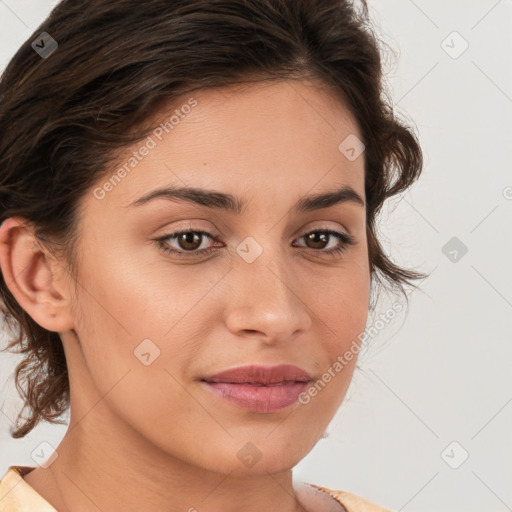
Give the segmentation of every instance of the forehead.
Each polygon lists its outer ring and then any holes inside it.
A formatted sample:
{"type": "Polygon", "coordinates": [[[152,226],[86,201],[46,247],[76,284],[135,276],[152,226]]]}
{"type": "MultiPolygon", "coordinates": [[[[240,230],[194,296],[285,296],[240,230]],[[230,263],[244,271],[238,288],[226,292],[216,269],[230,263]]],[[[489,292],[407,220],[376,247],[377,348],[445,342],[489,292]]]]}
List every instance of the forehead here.
{"type": "Polygon", "coordinates": [[[320,137],[327,137],[326,143],[331,144],[334,138],[350,134],[354,134],[362,139],[359,127],[341,95],[317,80],[284,80],[234,84],[228,86],[200,90],[188,95],[183,95],[161,110],[151,121],[155,126],[169,119],[169,114],[183,109],[192,96],[197,104],[191,111],[179,116],[179,126],[173,126],[173,132],[184,135],[188,133],[198,136],[204,141],[215,140],[215,132],[206,134],[200,125],[230,134],[232,143],[248,142],[248,147],[256,147],[259,141],[273,146],[283,142],[283,139],[299,141],[310,139],[314,145],[320,137]]]}
{"type": "MultiPolygon", "coordinates": [[[[193,186],[231,191],[238,196],[250,196],[251,192],[277,190],[292,197],[302,195],[307,190],[318,192],[338,186],[349,185],[364,196],[364,156],[351,160],[339,148],[348,137],[362,138],[358,125],[349,110],[333,92],[315,82],[288,80],[284,81],[236,84],[228,87],[198,90],[181,96],[162,108],[150,120],[151,130],[148,138],[133,145],[120,158],[112,169],[112,178],[119,169],[124,168],[122,180],[116,179],[109,189],[105,203],[115,202],[127,206],[158,185],[193,186]]],[[[109,180],[108,173],[99,184],[109,180]]]]}

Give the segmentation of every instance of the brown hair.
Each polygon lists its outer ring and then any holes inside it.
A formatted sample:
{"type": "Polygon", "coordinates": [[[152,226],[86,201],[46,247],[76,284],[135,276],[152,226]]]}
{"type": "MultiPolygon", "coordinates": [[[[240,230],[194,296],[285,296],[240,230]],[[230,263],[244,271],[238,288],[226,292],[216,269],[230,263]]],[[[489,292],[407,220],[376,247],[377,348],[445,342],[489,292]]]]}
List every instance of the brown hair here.
{"type": "MultiPolygon", "coordinates": [[[[407,189],[422,170],[422,152],[413,131],[396,118],[383,87],[379,43],[371,28],[366,3],[359,10],[348,0],[107,0],[63,0],[11,59],[0,81],[0,223],[12,216],[24,217],[34,227],[38,238],[63,253],[76,269],[77,203],[104,174],[119,150],[147,135],[147,128],[140,128],[151,113],[184,92],[245,82],[251,77],[260,80],[313,78],[333,88],[358,121],[365,146],[365,189],[367,204],[367,233],[372,283],[385,283],[402,290],[424,274],[399,267],[386,256],[376,236],[376,217],[386,199],[407,189]],[[30,44],[45,31],[59,44],[54,52],[42,58],[30,44]]],[[[18,439],[31,431],[41,419],[54,423],[69,408],[69,383],[64,351],[58,333],[44,330],[20,307],[0,275],[0,289],[3,313],[8,325],[17,329],[17,334],[7,347],[25,355],[15,371],[16,388],[25,401],[11,436],[18,439]],[[30,412],[28,418],[21,418],[25,408],[30,412]]]]}

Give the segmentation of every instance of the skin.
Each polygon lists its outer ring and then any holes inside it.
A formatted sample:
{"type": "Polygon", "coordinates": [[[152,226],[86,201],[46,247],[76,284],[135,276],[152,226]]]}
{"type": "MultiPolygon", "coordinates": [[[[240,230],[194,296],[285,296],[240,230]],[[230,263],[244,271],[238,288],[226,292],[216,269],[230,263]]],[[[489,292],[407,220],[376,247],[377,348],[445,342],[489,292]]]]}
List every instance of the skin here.
{"type": "MultiPolygon", "coordinates": [[[[292,469],[310,451],[323,434],[346,394],[356,363],[356,356],[307,405],[296,404],[275,413],[255,413],[235,406],[203,389],[200,377],[250,363],[269,365],[287,363],[304,368],[317,381],[365,328],[370,288],[364,206],[351,201],[308,213],[294,214],[291,208],[301,196],[336,190],[348,184],[364,199],[364,154],[352,162],[339,151],[338,146],[351,133],[362,139],[357,123],[339,99],[317,84],[303,81],[281,81],[198,91],[193,95],[199,104],[101,201],[92,192],[105,178],[92,185],[80,203],[78,280],[72,279],[66,261],[53,256],[34,236],[30,226],[18,217],[6,220],[0,230],[0,265],[14,297],[38,324],[61,335],[70,376],[71,404],[70,427],[57,449],[58,457],[46,470],[38,467],[24,478],[59,511],[173,511],[202,510],[210,512],[328,510],[343,510],[322,492],[308,498],[304,490],[292,484],[292,469]],[[246,213],[239,215],[162,197],[133,208],[128,205],[148,192],[166,185],[195,186],[230,193],[249,202],[246,213]],[[165,254],[154,239],[184,229],[209,231],[214,238],[202,237],[195,247],[216,249],[211,255],[185,258],[165,254]],[[323,246],[309,244],[303,236],[315,230],[331,229],[352,235],[356,242],[339,255],[327,256],[326,251],[342,243],[332,235],[323,246]],[[238,255],[236,247],[250,235],[264,250],[251,264],[238,255]],[[146,338],[159,347],[160,355],[146,367],[133,351],[146,338]],[[262,456],[252,468],[242,463],[236,453],[250,441],[262,456]]],[[[174,238],[167,246],[185,253],[187,246],[174,238]]],[[[157,122],[168,119],[167,111],[160,113],[157,122]]],[[[142,145],[138,143],[127,151],[128,155],[142,145]]]]}

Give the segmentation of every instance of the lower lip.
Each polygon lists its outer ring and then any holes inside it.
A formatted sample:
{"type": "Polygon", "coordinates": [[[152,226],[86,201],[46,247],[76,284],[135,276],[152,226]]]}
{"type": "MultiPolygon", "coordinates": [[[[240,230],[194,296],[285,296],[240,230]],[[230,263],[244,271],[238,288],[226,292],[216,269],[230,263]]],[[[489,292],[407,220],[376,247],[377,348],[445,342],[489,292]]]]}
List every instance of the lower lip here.
{"type": "Polygon", "coordinates": [[[217,382],[204,382],[211,391],[230,402],[242,408],[250,410],[254,412],[265,413],[275,412],[290,406],[296,402],[300,394],[308,388],[308,382],[293,382],[270,386],[260,386],[249,384],[240,384],[217,382]]]}

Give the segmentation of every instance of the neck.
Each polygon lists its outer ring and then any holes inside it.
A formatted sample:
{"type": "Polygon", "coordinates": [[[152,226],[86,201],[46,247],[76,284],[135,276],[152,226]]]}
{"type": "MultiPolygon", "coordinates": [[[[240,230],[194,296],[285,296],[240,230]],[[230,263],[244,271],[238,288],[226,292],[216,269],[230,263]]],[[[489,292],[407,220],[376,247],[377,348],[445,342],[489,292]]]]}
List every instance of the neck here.
{"type": "MultiPolygon", "coordinates": [[[[217,473],[188,464],[163,452],[127,427],[108,420],[108,410],[100,404],[78,421],[72,416],[69,428],[58,449],[58,457],[47,470],[33,470],[46,472],[43,496],[60,512],[87,512],[101,510],[115,511],[121,509],[126,512],[181,511],[194,512],[207,509],[212,512],[258,512],[270,510],[279,510],[285,512],[305,512],[304,508],[298,499],[293,487],[291,470],[275,474],[257,475],[238,475],[217,473]]],[[[26,479],[29,483],[35,476],[26,479]]]]}

